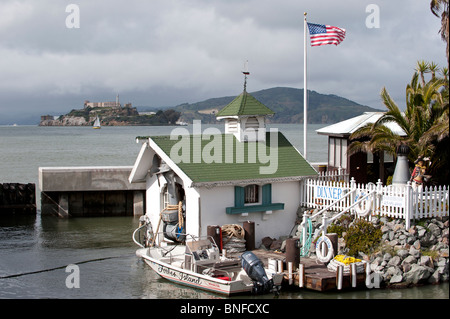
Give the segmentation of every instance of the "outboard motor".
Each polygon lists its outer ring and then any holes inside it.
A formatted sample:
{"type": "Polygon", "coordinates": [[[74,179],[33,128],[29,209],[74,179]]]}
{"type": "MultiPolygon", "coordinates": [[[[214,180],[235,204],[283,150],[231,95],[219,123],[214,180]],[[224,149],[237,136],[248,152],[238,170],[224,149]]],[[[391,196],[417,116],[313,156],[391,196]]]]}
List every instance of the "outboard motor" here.
{"type": "Polygon", "coordinates": [[[274,287],[273,280],[268,278],[263,265],[262,261],[253,253],[249,251],[245,251],[241,256],[241,262],[242,266],[249,277],[250,277],[254,284],[253,293],[258,294],[267,293],[272,291],[274,287]]]}

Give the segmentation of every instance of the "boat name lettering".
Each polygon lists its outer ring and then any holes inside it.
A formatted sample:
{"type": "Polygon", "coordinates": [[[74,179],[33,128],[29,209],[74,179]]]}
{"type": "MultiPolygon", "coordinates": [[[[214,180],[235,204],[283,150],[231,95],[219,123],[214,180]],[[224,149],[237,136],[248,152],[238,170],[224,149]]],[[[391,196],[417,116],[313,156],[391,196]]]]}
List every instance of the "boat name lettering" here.
{"type": "Polygon", "coordinates": [[[200,286],[201,282],[201,279],[197,277],[190,276],[189,274],[182,273],[181,272],[179,276],[180,280],[186,281],[192,283],[199,284],[200,286]]]}
{"type": "Polygon", "coordinates": [[[182,281],[184,281],[200,285],[202,282],[200,278],[186,274],[182,272],[176,271],[162,265],[159,265],[158,270],[159,273],[162,273],[178,279],[182,281]]]}
{"type": "Polygon", "coordinates": [[[172,270],[171,269],[161,265],[159,265],[158,271],[159,273],[163,273],[169,275],[173,277],[177,277],[177,272],[172,270]]]}

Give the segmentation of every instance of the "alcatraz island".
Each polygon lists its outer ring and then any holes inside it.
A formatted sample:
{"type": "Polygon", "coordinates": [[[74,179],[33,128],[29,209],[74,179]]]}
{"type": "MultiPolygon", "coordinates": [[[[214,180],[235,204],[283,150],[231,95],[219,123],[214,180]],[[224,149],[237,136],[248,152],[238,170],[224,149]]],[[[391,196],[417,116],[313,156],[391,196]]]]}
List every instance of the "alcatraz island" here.
{"type": "Polygon", "coordinates": [[[101,126],[135,126],[156,125],[175,125],[180,124],[178,121],[181,113],[172,109],[162,110],[155,112],[138,112],[137,108],[133,107],[131,103],[127,103],[123,105],[119,102],[119,97],[117,94],[116,101],[110,102],[92,102],[85,100],[83,109],[73,109],[67,114],[58,116],[46,115],[42,115],[39,126],[93,126],[96,119],[99,118],[101,126]]]}

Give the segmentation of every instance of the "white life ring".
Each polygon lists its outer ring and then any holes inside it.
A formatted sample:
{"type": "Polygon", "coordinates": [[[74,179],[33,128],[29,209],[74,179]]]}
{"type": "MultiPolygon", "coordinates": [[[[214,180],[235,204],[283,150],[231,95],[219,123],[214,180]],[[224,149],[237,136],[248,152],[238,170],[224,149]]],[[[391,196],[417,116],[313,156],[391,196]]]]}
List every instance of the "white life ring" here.
{"type": "MultiPolygon", "coordinates": [[[[364,200],[360,201],[355,207],[355,210],[358,216],[361,217],[365,217],[372,211],[373,201],[373,196],[369,196],[364,200]]],[[[358,199],[358,197],[366,196],[365,195],[364,193],[360,193],[360,195],[359,193],[355,199],[355,203],[358,199]]]]}
{"type": "Polygon", "coordinates": [[[316,245],[316,255],[319,260],[320,261],[326,263],[330,261],[333,256],[334,252],[334,250],[332,244],[330,240],[327,236],[322,236],[317,240],[316,245]],[[326,256],[322,255],[322,250],[321,248],[322,244],[326,244],[327,248],[327,252],[326,256]]]}

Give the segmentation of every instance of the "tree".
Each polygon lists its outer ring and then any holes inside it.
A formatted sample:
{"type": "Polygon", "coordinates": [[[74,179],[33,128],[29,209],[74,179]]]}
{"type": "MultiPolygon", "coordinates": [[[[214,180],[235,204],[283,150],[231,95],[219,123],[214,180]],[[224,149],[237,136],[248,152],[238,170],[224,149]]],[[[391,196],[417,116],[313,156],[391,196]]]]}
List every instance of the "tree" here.
{"type": "Polygon", "coordinates": [[[419,155],[430,158],[430,173],[439,181],[449,174],[445,164],[449,157],[448,144],[448,70],[443,68],[436,76],[437,66],[433,63],[427,63],[423,61],[419,61],[411,81],[406,88],[406,111],[401,111],[398,105],[394,102],[384,87],[381,92],[381,98],[387,110],[375,123],[369,124],[359,129],[350,136],[352,142],[349,146],[348,153],[353,154],[359,152],[367,152],[378,153],[383,151],[395,156],[397,148],[402,144],[406,144],[410,147],[409,159],[411,164],[419,155]],[[395,133],[385,124],[396,123],[404,132],[406,136],[401,136],[395,133]],[[426,81],[424,76],[428,73],[432,73],[431,79],[426,81]]]}
{"type": "Polygon", "coordinates": [[[449,58],[449,4],[448,0],[431,0],[430,5],[430,9],[431,11],[436,17],[441,18],[441,27],[439,31],[440,34],[443,41],[445,41],[447,45],[446,47],[446,51],[447,61],[449,58]]]}

